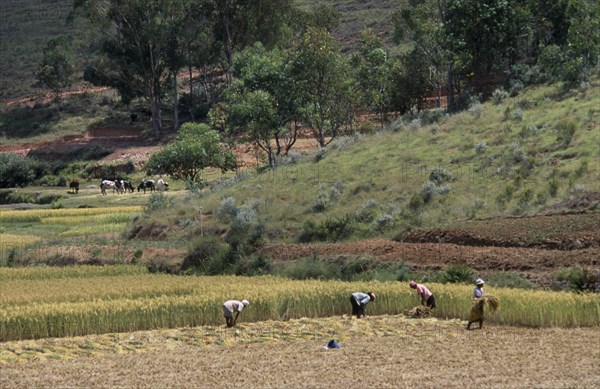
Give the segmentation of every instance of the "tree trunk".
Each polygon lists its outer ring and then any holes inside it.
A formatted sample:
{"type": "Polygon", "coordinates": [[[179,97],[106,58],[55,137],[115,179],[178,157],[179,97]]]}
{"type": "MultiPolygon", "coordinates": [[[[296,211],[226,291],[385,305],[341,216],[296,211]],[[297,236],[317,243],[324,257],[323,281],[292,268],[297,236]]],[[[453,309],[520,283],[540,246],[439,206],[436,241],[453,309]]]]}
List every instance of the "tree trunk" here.
{"type": "Polygon", "coordinates": [[[178,79],[177,78],[177,71],[173,71],[173,104],[174,126],[174,131],[178,130],[179,126],[179,112],[178,114],[179,106],[178,87],[177,83],[178,79]]]}

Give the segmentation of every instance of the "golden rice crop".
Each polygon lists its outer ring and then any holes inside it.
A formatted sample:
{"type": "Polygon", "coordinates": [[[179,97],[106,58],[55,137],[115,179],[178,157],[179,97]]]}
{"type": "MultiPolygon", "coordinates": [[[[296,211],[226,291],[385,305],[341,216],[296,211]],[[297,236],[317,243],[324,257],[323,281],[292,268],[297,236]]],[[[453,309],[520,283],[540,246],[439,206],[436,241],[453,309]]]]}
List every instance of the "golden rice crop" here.
{"type": "Polygon", "coordinates": [[[5,248],[19,247],[27,245],[35,242],[39,240],[40,238],[36,236],[28,235],[18,235],[12,234],[0,233],[0,250],[7,249],[5,248]]]}
{"type": "MultiPolygon", "coordinates": [[[[349,295],[355,291],[374,291],[378,298],[367,306],[367,315],[399,314],[419,303],[420,299],[404,282],[353,282],[309,280],[295,281],[274,277],[237,277],[233,276],[201,277],[147,274],[126,276],[98,276],[86,278],[52,278],[33,280],[11,279],[0,283],[0,340],[33,338],[51,336],[63,336],[221,323],[222,319],[221,303],[228,299],[249,299],[252,305],[242,313],[242,321],[283,320],[304,317],[328,317],[350,313],[349,295]]],[[[498,323],[539,327],[552,326],[600,326],[600,301],[597,295],[503,289],[493,289],[494,294],[502,304],[502,308],[492,320],[498,323]]],[[[469,312],[472,291],[470,286],[432,284],[430,289],[435,293],[438,306],[433,312],[435,317],[466,319],[469,312]]]]}
{"type": "Polygon", "coordinates": [[[60,233],[60,236],[65,237],[69,237],[87,235],[91,235],[111,233],[121,233],[126,227],[128,223],[113,223],[109,224],[102,224],[87,226],[79,226],[60,233]]]}
{"type": "Polygon", "coordinates": [[[45,217],[41,219],[41,223],[54,224],[79,225],[88,223],[101,224],[107,224],[126,223],[130,221],[133,216],[138,215],[137,213],[111,213],[107,214],[85,215],[62,216],[45,217]]]}
{"type": "Polygon", "coordinates": [[[140,213],[143,211],[143,207],[139,206],[124,206],[122,207],[86,208],[58,209],[40,209],[3,211],[0,215],[0,223],[17,222],[37,222],[45,218],[79,216],[86,216],[110,214],[116,214],[125,213],[129,214],[134,213],[140,213]]]}
{"type": "Polygon", "coordinates": [[[0,281],[35,280],[48,280],[60,278],[80,278],[124,276],[148,274],[147,268],[140,265],[117,265],[107,266],[92,266],[86,265],[66,267],[41,267],[0,268],[0,281]]]}

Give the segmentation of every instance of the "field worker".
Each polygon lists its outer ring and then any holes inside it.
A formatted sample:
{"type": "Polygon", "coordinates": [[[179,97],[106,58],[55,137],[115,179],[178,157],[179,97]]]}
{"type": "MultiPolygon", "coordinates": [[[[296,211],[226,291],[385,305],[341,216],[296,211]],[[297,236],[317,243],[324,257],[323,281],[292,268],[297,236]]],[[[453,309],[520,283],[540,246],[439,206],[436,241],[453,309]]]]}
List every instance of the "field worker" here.
{"type": "Polygon", "coordinates": [[[436,308],[435,298],[431,291],[428,288],[421,284],[419,284],[414,281],[410,281],[409,285],[411,289],[416,289],[417,294],[421,296],[421,305],[426,306],[430,308],[436,308]]]}
{"type": "Polygon", "coordinates": [[[247,300],[238,301],[236,300],[227,300],[223,305],[223,309],[224,315],[226,322],[227,327],[233,327],[235,324],[241,311],[250,304],[247,300]],[[235,312],[235,318],[233,315],[235,312]]]}
{"type": "Polygon", "coordinates": [[[485,294],[483,287],[483,286],[485,283],[483,279],[480,278],[476,280],[476,286],[473,293],[473,299],[475,299],[483,297],[485,294]]]}
{"type": "Polygon", "coordinates": [[[374,293],[370,292],[364,293],[360,292],[356,292],[351,294],[350,299],[352,306],[352,315],[356,315],[358,319],[359,318],[366,315],[365,312],[366,305],[371,301],[375,301],[376,297],[374,293]]]}

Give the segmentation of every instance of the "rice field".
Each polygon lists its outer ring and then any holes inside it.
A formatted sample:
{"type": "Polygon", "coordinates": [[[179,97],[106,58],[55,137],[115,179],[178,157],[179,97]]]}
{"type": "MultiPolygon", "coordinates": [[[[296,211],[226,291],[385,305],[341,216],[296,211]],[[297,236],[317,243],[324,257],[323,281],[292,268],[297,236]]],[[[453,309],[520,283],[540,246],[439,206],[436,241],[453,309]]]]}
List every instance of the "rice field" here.
{"type": "Polygon", "coordinates": [[[233,385],[245,388],[328,388],[351,387],[395,388],[404,387],[456,388],[474,387],[497,388],[600,388],[600,332],[595,328],[550,328],[540,329],[492,325],[486,325],[483,330],[466,331],[461,320],[409,319],[399,315],[370,316],[359,320],[345,316],[315,319],[305,318],[286,321],[241,322],[229,329],[221,325],[47,339],[0,342],[0,385],[3,389],[43,387],[130,388],[229,388],[233,385]],[[324,345],[331,339],[336,339],[342,348],[335,350],[325,350],[324,345]]]}
{"type": "Polygon", "coordinates": [[[42,241],[83,236],[87,237],[105,234],[119,234],[123,232],[131,219],[143,212],[143,206],[124,206],[120,207],[82,208],[58,209],[3,210],[0,215],[0,264],[6,261],[12,250],[25,250],[31,245],[42,241]]]}
{"type": "MultiPolygon", "coordinates": [[[[403,282],[351,282],[310,280],[296,281],[273,277],[237,277],[233,276],[193,277],[138,273],[139,268],[120,274],[109,274],[101,267],[86,267],[86,275],[68,269],[0,269],[0,341],[71,336],[218,324],[222,322],[222,302],[230,298],[251,300],[251,306],[243,313],[243,321],[250,322],[270,320],[283,321],[305,317],[312,318],[339,316],[348,313],[350,308],[349,295],[355,291],[373,291],[379,297],[367,307],[367,313],[373,315],[392,315],[401,314],[419,303],[419,297],[403,282]]],[[[488,288],[487,293],[496,296],[500,302],[500,310],[488,320],[494,323],[530,327],[575,327],[600,326],[600,298],[595,294],[581,294],[494,288],[488,288]]],[[[472,288],[466,285],[446,284],[433,284],[429,287],[435,294],[438,305],[433,315],[438,318],[466,320],[469,311],[472,288]]]]}

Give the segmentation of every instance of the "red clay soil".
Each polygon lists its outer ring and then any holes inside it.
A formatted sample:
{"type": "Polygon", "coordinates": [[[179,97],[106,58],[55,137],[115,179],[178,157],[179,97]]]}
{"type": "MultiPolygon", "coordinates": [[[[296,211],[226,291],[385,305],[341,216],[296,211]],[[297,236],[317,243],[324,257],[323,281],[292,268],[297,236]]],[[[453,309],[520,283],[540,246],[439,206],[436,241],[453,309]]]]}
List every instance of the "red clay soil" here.
{"type": "Polygon", "coordinates": [[[553,274],[558,270],[576,265],[597,270],[600,266],[600,247],[592,247],[576,250],[565,251],[530,248],[519,248],[479,246],[464,246],[446,243],[404,243],[380,239],[373,239],[344,243],[295,244],[270,244],[263,248],[262,253],[266,254],[274,261],[286,261],[317,256],[321,258],[333,257],[345,254],[355,256],[369,256],[384,261],[400,261],[409,265],[415,270],[440,270],[451,264],[463,264],[480,271],[511,271],[520,273],[539,284],[549,284],[553,274]]]}

